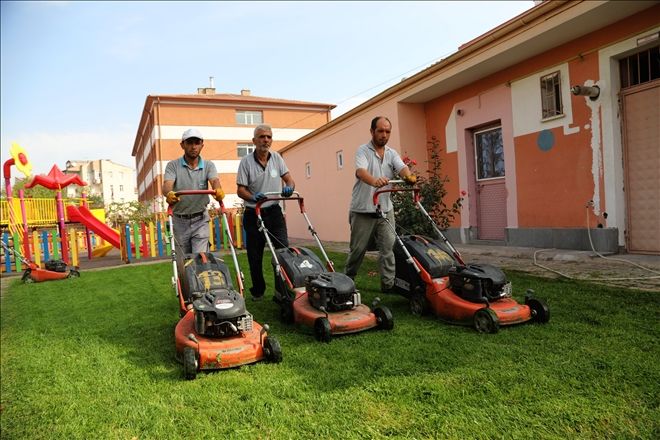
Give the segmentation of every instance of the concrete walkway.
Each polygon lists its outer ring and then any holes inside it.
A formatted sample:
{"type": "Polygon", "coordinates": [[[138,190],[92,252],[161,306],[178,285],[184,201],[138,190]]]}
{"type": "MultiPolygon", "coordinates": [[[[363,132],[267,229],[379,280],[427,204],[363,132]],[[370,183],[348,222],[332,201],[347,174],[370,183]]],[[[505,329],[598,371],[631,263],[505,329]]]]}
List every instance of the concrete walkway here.
{"type": "MultiPolygon", "coordinates": [[[[660,255],[621,254],[602,257],[591,251],[582,251],[559,249],[546,250],[533,248],[470,244],[454,245],[466,262],[492,264],[507,270],[515,270],[549,278],[576,278],[604,284],[660,292],[660,255]]],[[[80,258],[80,269],[84,277],[84,272],[104,269],[112,267],[127,266],[120,258],[118,250],[113,250],[106,257],[89,260],[85,257],[80,258]]],[[[343,253],[348,253],[348,242],[323,242],[324,248],[328,251],[343,253]]],[[[170,257],[135,260],[131,264],[155,264],[170,261],[170,257]]],[[[315,247],[316,243],[312,240],[303,240],[291,239],[291,244],[296,246],[315,247]]],[[[6,275],[2,274],[2,290],[6,289],[7,281],[21,274],[6,275]]],[[[345,261],[334,261],[340,270],[343,266],[345,261]]],[[[368,257],[377,258],[377,252],[368,252],[368,257]]]]}

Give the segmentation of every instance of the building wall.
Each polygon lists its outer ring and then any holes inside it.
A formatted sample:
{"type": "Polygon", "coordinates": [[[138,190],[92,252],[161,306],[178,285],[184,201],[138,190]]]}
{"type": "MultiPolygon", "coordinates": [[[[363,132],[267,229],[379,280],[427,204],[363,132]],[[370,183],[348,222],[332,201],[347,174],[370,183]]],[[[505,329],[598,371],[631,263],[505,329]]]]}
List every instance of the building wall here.
{"type": "MultiPolygon", "coordinates": [[[[109,160],[95,160],[91,161],[68,161],[66,173],[76,172],[88,185],[87,189],[90,195],[101,195],[106,206],[113,202],[120,203],[133,201],[137,201],[137,194],[135,170],[129,167],[115,163],[109,160]]],[[[78,196],[82,189],[69,186],[66,193],[70,197],[78,196]]]]}
{"type": "Polygon", "coordinates": [[[164,99],[157,100],[151,109],[145,123],[141,142],[135,153],[138,175],[140,200],[149,203],[154,211],[164,210],[163,199],[160,193],[165,167],[169,161],[181,157],[183,151],[180,145],[182,133],[189,128],[198,128],[205,137],[202,158],[213,161],[219,173],[222,186],[226,193],[225,205],[229,207],[237,206],[242,202],[236,194],[236,173],[240,159],[237,153],[238,143],[251,144],[255,125],[240,125],[236,123],[236,110],[249,110],[262,111],[264,123],[273,126],[273,150],[277,151],[297,139],[307,134],[329,120],[329,107],[309,106],[309,109],[301,109],[291,105],[267,103],[257,104],[192,102],[188,103],[175,102],[164,99]]]}
{"type": "MultiPolygon", "coordinates": [[[[652,34],[660,29],[660,5],[651,2],[648,9],[514,63],[503,69],[476,79],[465,86],[452,88],[425,78],[409,86],[419,96],[425,91],[421,84],[431,91],[447,88],[445,93],[419,104],[405,102],[413,95],[404,88],[387,93],[350,113],[344,120],[297,143],[284,153],[285,159],[296,176],[299,190],[308,197],[305,204],[321,238],[334,241],[347,241],[350,235],[347,221],[351,190],[354,180],[353,156],[358,145],[369,140],[368,122],[374,115],[386,115],[392,120],[393,130],[390,145],[404,154],[424,156],[424,144],[435,138],[442,150],[443,170],[448,177],[449,204],[464,191],[468,192],[461,213],[452,226],[460,232],[463,241],[474,239],[472,232],[479,224],[475,175],[473,133],[476,129],[493,124],[501,124],[506,166],[504,213],[506,217],[506,243],[535,246],[545,242],[557,247],[583,246],[587,225],[604,227],[591,233],[604,235],[608,246],[624,245],[625,215],[621,123],[618,107],[618,59],[639,49],[636,42],[640,36],[652,34]],[[560,72],[563,115],[542,119],[540,77],[556,71],[560,72]],[[602,94],[595,100],[570,94],[572,85],[599,85],[602,94]],[[336,170],[335,155],[340,148],[344,153],[344,169],[336,170]],[[313,172],[310,178],[300,179],[307,162],[311,162],[313,172]],[[333,164],[323,171],[317,163],[333,164]]],[[[307,236],[306,225],[289,214],[287,218],[291,237],[307,236]]],[[[551,38],[553,29],[546,26],[549,21],[540,21],[539,29],[551,38]]],[[[589,14],[578,9],[566,13],[589,14]]],[[[446,77],[437,81],[452,82],[446,77]]],[[[584,4],[588,9],[596,4],[584,4]]]]}

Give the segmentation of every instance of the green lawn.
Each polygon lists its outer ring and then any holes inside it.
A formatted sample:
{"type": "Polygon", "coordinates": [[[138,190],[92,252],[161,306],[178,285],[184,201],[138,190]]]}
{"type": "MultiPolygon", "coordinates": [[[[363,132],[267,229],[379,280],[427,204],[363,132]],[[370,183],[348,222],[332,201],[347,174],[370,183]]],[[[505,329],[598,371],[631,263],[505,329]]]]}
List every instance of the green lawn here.
{"type": "MultiPolygon", "coordinates": [[[[500,330],[497,334],[479,334],[470,328],[447,325],[431,317],[417,318],[409,314],[404,297],[380,296],[395,316],[393,331],[372,331],[336,338],[329,344],[317,343],[310,331],[280,324],[276,304],[269,300],[247,304],[258,323],[268,323],[282,345],[284,360],[279,364],[260,363],[238,369],[199,374],[195,381],[183,381],[181,366],[175,362],[173,331],[178,319],[178,303],[170,285],[171,263],[162,263],[83,273],[80,279],[24,285],[17,281],[3,294],[1,313],[1,381],[0,436],[4,439],[272,439],[417,439],[440,438],[473,439],[660,438],[660,294],[616,289],[581,283],[540,279],[509,272],[519,301],[529,287],[552,309],[549,325],[524,325],[500,330]]],[[[366,274],[377,269],[374,262],[366,260],[357,283],[367,304],[376,296],[379,280],[366,274]]],[[[265,256],[267,279],[272,284],[269,254],[265,256]]],[[[340,268],[345,256],[331,253],[340,268]]],[[[245,254],[239,258],[247,273],[245,254]]]]}

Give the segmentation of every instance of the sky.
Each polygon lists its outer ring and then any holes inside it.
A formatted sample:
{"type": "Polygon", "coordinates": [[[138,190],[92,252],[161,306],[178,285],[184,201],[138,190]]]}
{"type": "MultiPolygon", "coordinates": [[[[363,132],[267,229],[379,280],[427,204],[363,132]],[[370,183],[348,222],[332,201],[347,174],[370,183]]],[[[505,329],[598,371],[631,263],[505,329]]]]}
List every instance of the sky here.
{"type": "Polygon", "coordinates": [[[135,169],[135,161],[131,153],[145,100],[148,95],[173,94],[195,94],[198,87],[209,87],[212,75],[217,93],[237,93],[247,88],[256,96],[334,104],[333,119],[415,73],[456,52],[458,47],[535,6],[533,1],[313,2],[269,2],[79,1],[1,1],[0,105],[2,163],[10,158],[9,148],[15,142],[25,149],[33,166],[33,174],[46,174],[55,163],[63,170],[67,160],[108,159],[135,169]]]}

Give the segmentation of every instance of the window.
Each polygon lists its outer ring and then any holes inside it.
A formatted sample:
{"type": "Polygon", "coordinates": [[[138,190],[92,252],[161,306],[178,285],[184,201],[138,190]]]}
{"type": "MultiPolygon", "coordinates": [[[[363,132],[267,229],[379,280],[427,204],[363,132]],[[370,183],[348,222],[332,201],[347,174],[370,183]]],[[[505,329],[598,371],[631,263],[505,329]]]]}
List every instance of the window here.
{"type": "Polygon", "coordinates": [[[240,159],[241,158],[251,153],[255,150],[255,146],[251,143],[238,143],[237,146],[237,155],[240,159]]]}
{"type": "Polygon", "coordinates": [[[306,178],[310,178],[311,176],[311,162],[307,162],[305,165],[305,172],[306,178]]]}
{"type": "Polygon", "coordinates": [[[343,169],[343,150],[341,150],[336,152],[337,168],[338,169],[343,169]]]}
{"type": "Polygon", "coordinates": [[[541,89],[542,113],[542,118],[545,119],[564,114],[563,113],[561,98],[561,89],[560,72],[558,71],[551,74],[543,76],[540,81],[541,89]]]}
{"type": "Polygon", "coordinates": [[[236,111],[236,123],[243,125],[256,125],[263,123],[262,111],[236,111]]]}
{"type": "Polygon", "coordinates": [[[660,78],[660,46],[656,46],[644,51],[632,55],[622,59],[619,62],[620,71],[621,87],[625,88],[652,81],[660,78]]]}
{"type": "Polygon", "coordinates": [[[491,179],[505,176],[505,170],[503,144],[501,127],[479,131],[474,133],[475,157],[477,173],[477,180],[491,179]]]}
{"type": "Polygon", "coordinates": [[[124,190],[124,189],[123,185],[119,185],[119,191],[123,192],[124,190]]]}

